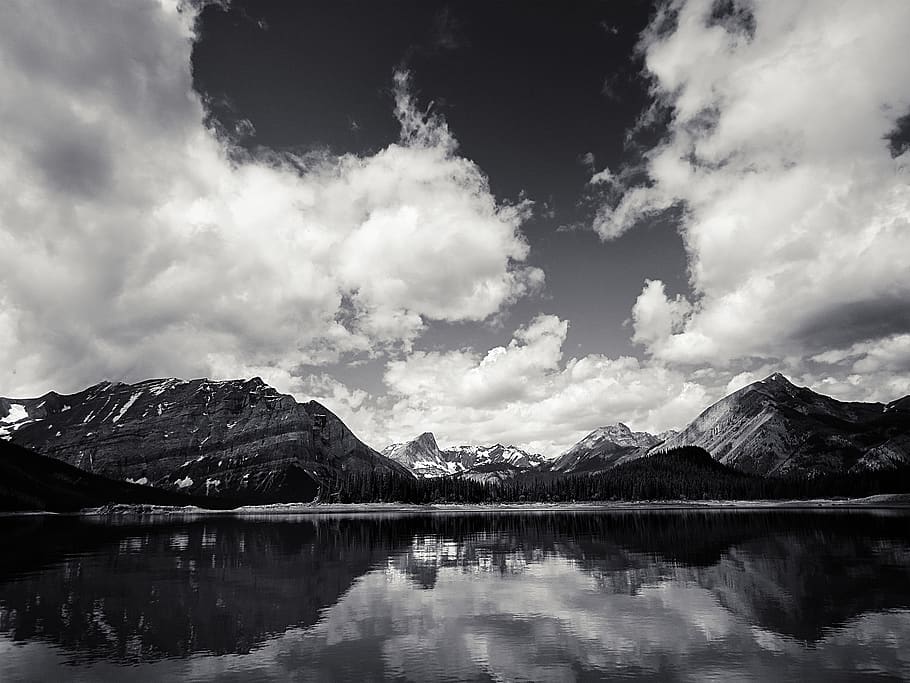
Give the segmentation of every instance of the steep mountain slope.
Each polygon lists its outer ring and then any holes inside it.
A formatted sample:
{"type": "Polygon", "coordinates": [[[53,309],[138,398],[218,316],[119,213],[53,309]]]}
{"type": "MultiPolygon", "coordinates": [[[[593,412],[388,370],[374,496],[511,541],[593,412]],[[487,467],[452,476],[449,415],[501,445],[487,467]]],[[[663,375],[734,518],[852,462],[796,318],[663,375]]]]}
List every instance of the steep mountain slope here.
{"type": "Polygon", "coordinates": [[[820,473],[882,468],[910,462],[910,401],[904,398],[890,404],[841,402],[794,385],[778,372],[767,378],[736,391],[708,408],[684,430],[652,450],[660,450],[686,445],[701,446],[722,463],[756,474],[820,473]]]}
{"type": "Polygon", "coordinates": [[[514,446],[492,445],[468,445],[456,446],[446,450],[440,449],[432,433],[427,432],[408,442],[390,445],[383,450],[383,454],[408,468],[411,472],[420,477],[434,477],[461,474],[477,474],[469,478],[480,480],[487,480],[495,473],[492,478],[499,479],[543,465],[546,461],[542,456],[528,453],[514,446]]]}
{"type": "Polygon", "coordinates": [[[433,434],[426,431],[413,440],[403,443],[389,445],[381,452],[384,456],[402,465],[415,475],[419,477],[437,477],[456,473],[462,469],[455,462],[447,462],[439,448],[433,434]]]}
{"type": "Polygon", "coordinates": [[[161,379],[130,384],[104,382],[69,396],[52,392],[35,399],[0,399],[0,436],[42,454],[113,479],[134,481],[194,494],[268,497],[280,490],[299,489],[308,479],[311,484],[334,472],[377,469],[407,475],[407,470],[377,453],[357,439],[333,413],[314,401],[301,404],[257,379],[225,381],[161,379]]]}
{"type": "Polygon", "coordinates": [[[209,504],[211,499],[191,496],[141,485],[118,481],[87,472],[52,458],[45,457],[4,440],[0,440],[0,511],[44,511],[67,512],[114,503],[180,506],[209,504]]]}
{"type": "Polygon", "coordinates": [[[674,433],[669,432],[656,436],[646,432],[633,432],[624,424],[618,424],[597,428],[558,458],[552,465],[552,471],[568,473],[602,471],[643,456],[674,433]]]}

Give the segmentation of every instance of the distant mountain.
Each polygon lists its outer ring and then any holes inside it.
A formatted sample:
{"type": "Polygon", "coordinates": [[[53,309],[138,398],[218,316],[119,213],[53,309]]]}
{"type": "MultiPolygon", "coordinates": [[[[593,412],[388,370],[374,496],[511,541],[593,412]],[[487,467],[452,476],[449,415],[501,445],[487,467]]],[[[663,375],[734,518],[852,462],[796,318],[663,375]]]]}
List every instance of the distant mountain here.
{"type": "Polygon", "coordinates": [[[4,440],[0,440],[0,511],[43,511],[66,512],[112,504],[141,504],[179,506],[209,504],[211,499],[191,496],[141,485],[118,481],[87,472],[52,458],[45,457],[4,440]]]}
{"type": "Polygon", "coordinates": [[[292,491],[316,491],[320,482],[341,472],[378,470],[410,476],[408,470],[374,451],[357,439],[338,417],[317,402],[298,403],[293,397],[281,394],[258,378],[227,381],[160,379],[131,384],[104,382],[69,396],[51,392],[39,398],[23,399],[0,398],[0,437],[71,465],[116,480],[138,482],[185,493],[242,497],[265,501],[292,491]]]}
{"type": "Polygon", "coordinates": [[[444,458],[449,462],[455,462],[467,469],[473,469],[495,465],[508,465],[521,470],[538,467],[548,462],[544,457],[538,454],[532,454],[514,446],[505,446],[501,444],[493,445],[466,445],[454,446],[444,451],[444,458]]]}
{"type": "Polygon", "coordinates": [[[598,428],[593,431],[558,458],[551,467],[552,471],[568,473],[604,471],[618,465],[644,456],[652,449],[663,442],[676,432],[666,432],[657,436],[646,432],[633,432],[623,422],[612,425],[598,428]]]}
{"type": "Polygon", "coordinates": [[[815,474],[887,468],[910,462],[910,396],[885,405],[880,403],[842,402],[793,384],[779,372],[727,396],[708,408],[680,433],[668,439],[653,450],[660,450],[687,445],[701,446],[720,462],[750,473],[762,475],[797,474],[815,474]]]}
{"type": "Polygon", "coordinates": [[[444,452],[445,457],[461,464],[466,469],[457,476],[474,481],[496,484],[526,473],[546,470],[551,462],[538,454],[531,454],[516,447],[496,444],[491,446],[485,445],[466,445],[453,447],[444,452]]]}
{"type": "Polygon", "coordinates": [[[436,477],[454,474],[464,469],[454,462],[448,462],[444,457],[432,433],[425,432],[414,439],[404,443],[392,444],[383,449],[382,455],[398,463],[406,468],[417,477],[436,477]]]}
{"type": "Polygon", "coordinates": [[[408,442],[390,445],[383,450],[382,454],[403,465],[418,477],[437,477],[441,476],[475,474],[471,478],[481,480],[497,479],[512,476],[516,473],[542,466],[546,461],[542,456],[528,453],[516,447],[499,444],[491,445],[463,445],[444,450],[440,449],[432,433],[427,432],[408,442]],[[493,477],[487,476],[496,473],[493,477]]]}

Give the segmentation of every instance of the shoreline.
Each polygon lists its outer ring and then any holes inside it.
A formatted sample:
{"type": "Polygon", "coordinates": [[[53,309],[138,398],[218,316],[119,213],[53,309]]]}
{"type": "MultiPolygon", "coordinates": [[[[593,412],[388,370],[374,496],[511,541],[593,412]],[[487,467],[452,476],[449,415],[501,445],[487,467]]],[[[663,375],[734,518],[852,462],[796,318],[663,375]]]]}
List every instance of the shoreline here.
{"type": "Polygon", "coordinates": [[[244,506],[223,510],[194,507],[178,507],[135,504],[117,504],[71,512],[33,511],[0,512],[0,517],[45,515],[90,517],[191,515],[196,516],[238,516],[243,517],[266,516],[342,514],[347,515],[391,513],[402,514],[577,512],[599,512],[715,510],[727,511],[808,510],[865,510],[910,509],[910,494],[881,494],[861,498],[790,500],[720,500],[618,501],[494,503],[469,504],[463,503],[412,504],[404,503],[284,503],[244,506]]]}

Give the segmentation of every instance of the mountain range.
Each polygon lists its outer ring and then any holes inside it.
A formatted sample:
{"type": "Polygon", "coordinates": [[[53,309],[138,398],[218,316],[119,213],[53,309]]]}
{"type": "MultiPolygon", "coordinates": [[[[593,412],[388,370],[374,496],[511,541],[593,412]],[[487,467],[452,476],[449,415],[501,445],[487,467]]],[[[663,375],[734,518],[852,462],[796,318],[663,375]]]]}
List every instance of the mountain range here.
{"type": "Polygon", "coordinates": [[[426,432],[408,442],[392,444],[383,449],[382,454],[404,466],[417,477],[432,477],[456,475],[481,481],[498,480],[511,477],[518,473],[542,467],[548,462],[541,455],[529,453],[514,446],[492,445],[460,445],[444,450],[440,449],[432,433],[426,432]]]}
{"type": "MultiPolygon", "coordinates": [[[[910,464],[910,395],[887,404],[843,402],[795,385],[777,372],[728,395],[705,410],[680,432],[639,433],[620,423],[595,429],[554,461],[508,445],[463,445],[441,450],[430,432],[378,452],[360,441],[334,413],[314,400],[301,403],[265,384],[260,378],[228,381],[157,379],[131,384],[103,382],[73,394],[48,393],[38,398],[0,398],[0,439],[106,479],[194,497],[206,496],[247,503],[321,500],[342,476],[396,476],[411,480],[444,477],[486,483],[500,483],[529,475],[552,476],[601,473],[651,455],[690,446],[700,447],[721,464],[754,476],[821,475],[882,470],[910,464]]],[[[23,486],[32,487],[47,474],[52,489],[61,481],[76,481],[71,473],[36,465],[42,474],[23,486]]],[[[95,493],[105,489],[128,498],[141,489],[106,488],[82,481],[95,493]]],[[[20,477],[28,463],[18,454],[15,466],[20,477]]]]}
{"type": "Polygon", "coordinates": [[[652,435],[645,432],[633,432],[622,424],[597,429],[564,453],[553,465],[552,470],[567,473],[605,471],[617,465],[651,454],[685,446],[700,446],[720,462],[747,473],[765,476],[790,475],[814,475],[888,468],[910,463],[910,396],[888,403],[842,402],[795,385],[780,373],[775,374],[737,390],[706,409],[682,431],[652,435]]]}

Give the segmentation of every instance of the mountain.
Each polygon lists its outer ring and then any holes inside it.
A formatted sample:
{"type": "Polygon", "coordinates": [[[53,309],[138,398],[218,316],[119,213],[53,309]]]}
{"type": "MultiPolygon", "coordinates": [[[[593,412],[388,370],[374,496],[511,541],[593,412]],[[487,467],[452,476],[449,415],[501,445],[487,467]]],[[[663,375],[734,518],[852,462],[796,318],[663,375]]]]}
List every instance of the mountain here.
{"type": "Polygon", "coordinates": [[[381,454],[405,467],[417,477],[435,477],[453,474],[463,470],[456,463],[447,461],[440,450],[432,433],[426,432],[408,442],[388,445],[381,454]]]}
{"type": "Polygon", "coordinates": [[[531,454],[514,446],[496,445],[469,445],[455,446],[445,451],[444,456],[447,460],[456,462],[465,469],[457,476],[482,483],[498,484],[527,472],[541,471],[549,467],[549,461],[539,454],[531,454]]]}
{"type": "Polygon", "coordinates": [[[492,478],[499,479],[543,465],[546,461],[542,456],[528,453],[516,447],[499,444],[491,445],[463,445],[444,450],[440,449],[432,433],[427,432],[410,441],[391,445],[382,450],[382,454],[403,465],[418,477],[435,477],[459,474],[475,474],[484,476],[470,478],[488,480],[491,474],[496,473],[492,478]]]}
{"type": "Polygon", "coordinates": [[[668,432],[656,436],[646,432],[633,432],[623,422],[613,425],[597,428],[558,458],[551,467],[552,471],[568,473],[604,471],[618,465],[644,456],[652,449],[676,433],[668,432]]]}
{"type": "Polygon", "coordinates": [[[454,446],[444,451],[444,458],[449,462],[456,462],[466,469],[473,469],[495,465],[507,465],[520,469],[529,469],[541,466],[548,462],[544,457],[538,454],[531,454],[514,446],[505,446],[501,444],[493,445],[466,445],[454,446]]]}
{"type": "Polygon", "coordinates": [[[47,511],[62,512],[75,511],[88,507],[98,507],[108,504],[142,504],[175,506],[200,505],[210,500],[202,498],[111,479],[87,472],[52,458],[45,457],[4,440],[0,440],[0,511],[47,511]]]}
{"type": "Polygon", "coordinates": [[[886,468],[910,462],[910,396],[888,404],[874,403],[843,402],[794,385],[779,372],[727,396],[708,408],[680,433],[668,439],[653,450],[660,450],[687,445],[701,446],[720,462],[758,475],[816,474],[886,468]]]}
{"type": "Polygon", "coordinates": [[[325,477],[344,471],[387,471],[409,476],[407,469],[375,452],[355,437],[336,415],[315,401],[301,403],[265,384],[260,378],[227,381],[158,379],[131,384],[103,382],[70,396],[51,392],[36,399],[0,399],[0,437],[71,465],[113,479],[141,483],[192,494],[240,496],[246,500],[267,501],[297,491],[301,495],[316,490],[325,477]]]}

